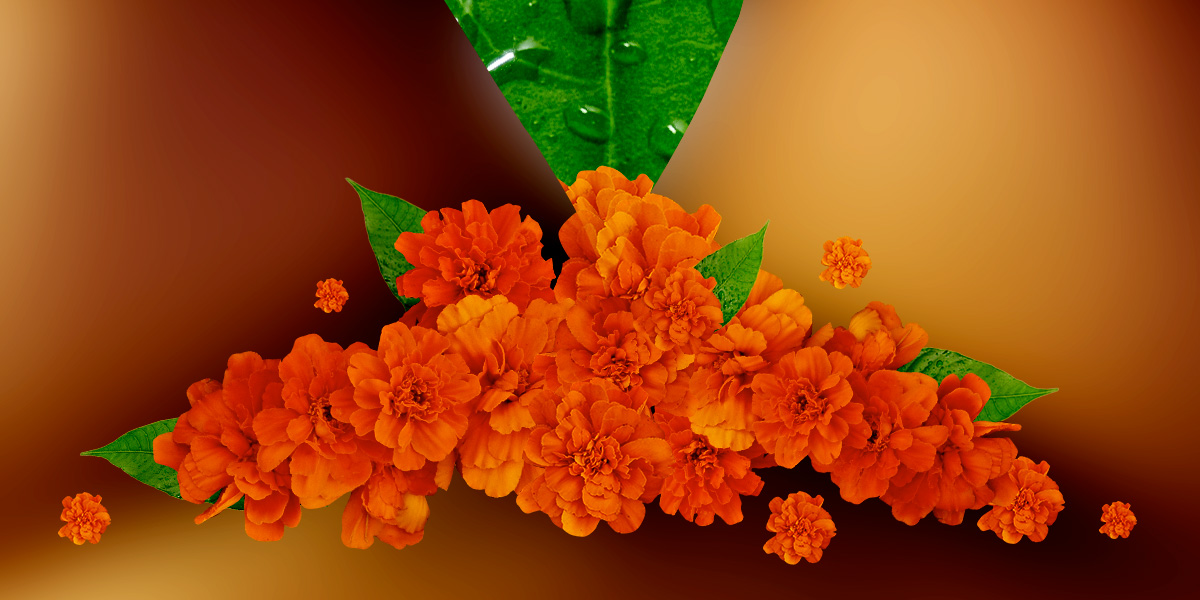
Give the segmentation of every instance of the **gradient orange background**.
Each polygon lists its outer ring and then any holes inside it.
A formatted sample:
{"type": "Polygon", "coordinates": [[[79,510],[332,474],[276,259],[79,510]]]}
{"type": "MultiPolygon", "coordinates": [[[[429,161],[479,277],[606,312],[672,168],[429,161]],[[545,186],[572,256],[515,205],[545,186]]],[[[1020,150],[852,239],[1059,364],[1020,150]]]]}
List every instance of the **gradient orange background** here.
{"type": "Polygon", "coordinates": [[[1021,453],[1049,461],[1068,503],[1045,543],[1010,546],[974,526],[900,525],[879,501],[847,505],[826,478],[806,469],[765,471],[767,490],[746,502],[744,523],[701,528],[652,508],[641,530],[621,537],[605,529],[579,540],[502,500],[456,485],[434,497],[426,539],[410,549],[347,550],[339,543],[340,506],[311,512],[277,544],[253,543],[234,514],[193,526],[198,508],[143,487],[101,460],[77,456],[134,427],[183,412],[188,383],[221,374],[226,356],[245,349],[282,357],[294,338],[313,331],[337,342],[369,341],[398,314],[375,268],[348,177],[432,209],[477,197],[490,205],[518,202],[553,232],[569,208],[555,181],[440,0],[339,3],[0,0],[0,261],[4,432],[0,439],[0,597],[248,597],[378,595],[413,597],[719,596],[977,598],[1181,595],[1196,557],[1196,365],[1200,156],[1197,8],[1186,2],[817,2],[749,0],[707,96],[657,190],[693,208],[707,202],[722,212],[724,241],[752,232],[769,218],[765,266],[806,295],[818,322],[843,323],[870,300],[882,299],[930,332],[931,342],[998,365],[1034,385],[1062,388],[1019,413],[1021,453]],[[821,564],[792,566],[762,552],[768,499],[800,489],[824,495],[839,529],[821,564]],[[56,536],[60,498],[84,490],[102,494],[115,519],[101,545],[78,547],[56,536]],[[817,280],[821,242],[842,235],[862,237],[875,265],[862,288],[838,291],[817,280]],[[1129,500],[1141,521],[1130,539],[1113,541],[1097,533],[1101,503],[1129,500]],[[311,307],[317,279],[343,278],[352,296],[345,312],[326,315],[311,307]]]}

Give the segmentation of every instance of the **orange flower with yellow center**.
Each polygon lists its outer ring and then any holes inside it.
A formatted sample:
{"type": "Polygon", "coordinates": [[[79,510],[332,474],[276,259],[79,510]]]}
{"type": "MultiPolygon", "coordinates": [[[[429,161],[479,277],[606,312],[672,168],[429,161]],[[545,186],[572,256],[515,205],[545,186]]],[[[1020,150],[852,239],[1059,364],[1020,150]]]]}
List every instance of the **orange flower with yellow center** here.
{"type": "Polygon", "coordinates": [[[993,432],[1020,430],[1020,425],[975,420],[990,397],[990,390],[985,382],[974,374],[968,374],[961,380],[953,374],[946,377],[938,388],[938,402],[931,411],[925,425],[944,425],[949,431],[948,440],[938,447],[932,468],[920,472],[902,465],[881,499],[892,507],[893,516],[912,526],[932,511],[940,522],[956,526],[962,522],[965,511],[982,508],[994,498],[994,492],[987,485],[989,481],[1007,473],[1018,452],[1011,439],[983,437],[993,432]]]}
{"type": "Polygon", "coordinates": [[[758,442],[773,455],[778,465],[791,469],[811,453],[815,462],[830,463],[840,455],[843,441],[852,430],[864,428],[862,416],[863,404],[851,402],[854,393],[846,379],[853,368],[848,358],[838,352],[830,355],[820,348],[806,348],[787,354],[766,373],[759,374],[752,383],[754,413],[759,419],[752,427],[758,442]]]}
{"type": "Polygon", "coordinates": [[[173,431],[159,436],[154,441],[154,461],[177,470],[181,497],[199,505],[220,490],[220,497],[194,520],[198,525],[245,498],[245,529],[249,536],[260,541],[280,540],[286,527],[295,527],[301,518],[301,507],[298,497],[292,493],[288,461],[284,460],[270,468],[258,461],[260,444],[253,430],[254,417],[264,410],[283,406],[277,360],[263,360],[257,353],[245,352],[230,357],[223,381],[203,380],[192,385],[187,392],[191,408],[179,418],[173,431]]]}
{"type": "Polygon", "coordinates": [[[1103,524],[1099,531],[1112,539],[1127,538],[1136,524],[1137,520],[1128,503],[1118,501],[1103,505],[1101,519],[1103,524]]]}
{"type": "Polygon", "coordinates": [[[848,237],[840,237],[835,241],[825,241],[824,246],[824,253],[821,263],[827,267],[819,276],[819,280],[830,282],[836,289],[842,289],[848,286],[856,288],[860,286],[871,266],[871,260],[867,253],[862,247],[862,240],[848,237]]]}
{"type": "Polygon", "coordinates": [[[318,282],[316,294],[317,300],[314,305],[326,313],[335,312],[340,312],[349,298],[348,292],[343,285],[342,280],[330,278],[323,281],[318,282]]]}
{"type": "Polygon", "coordinates": [[[825,326],[814,334],[809,342],[809,346],[821,346],[830,352],[838,351],[851,358],[856,370],[868,373],[883,369],[896,369],[913,360],[928,342],[928,334],[916,323],[903,324],[892,306],[874,300],[865,308],[852,316],[848,328],[825,326]]]}
{"type": "Polygon", "coordinates": [[[767,523],[767,530],[775,534],[763,547],[764,551],[769,554],[775,554],[790,565],[798,564],[802,559],[814,564],[820,560],[832,537],[836,536],[836,529],[829,513],[822,507],[824,499],[820,495],[813,497],[804,492],[800,491],[789,495],[787,499],[777,497],[771,500],[769,506],[771,513],[767,523]]]}
{"type": "Polygon", "coordinates": [[[518,206],[507,204],[489,212],[477,199],[463,203],[461,211],[449,208],[427,212],[421,223],[423,233],[402,232],[394,246],[414,267],[397,278],[397,289],[401,295],[420,298],[429,308],[451,304],[469,295],[491,296],[503,295],[523,309],[535,298],[551,299],[550,283],[554,278],[552,261],[541,257],[541,228],[530,216],[521,221],[518,206]]]}
{"type": "Polygon", "coordinates": [[[1031,541],[1039,542],[1045,539],[1049,526],[1053,524],[1065,503],[1057,484],[1048,475],[1049,464],[1044,461],[1036,464],[1023,455],[1014,461],[1008,473],[990,482],[995,494],[991,504],[993,508],[979,519],[977,524],[981,531],[994,531],[999,537],[1012,545],[1027,536],[1031,541]]]}
{"type": "Polygon", "coordinates": [[[478,376],[482,390],[464,436],[458,448],[461,474],[469,487],[484,490],[489,496],[500,497],[515,491],[525,466],[524,450],[529,432],[534,425],[529,406],[545,389],[547,371],[553,367],[554,336],[562,316],[561,307],[536,299],[523,314],[518,314],[517,307],[501,295],[486,299],[470,296],[447,308],[438,317],[438,329],[449,337],[452,349],[463,357],[470,371],[478,376]]]}
{"type": "Polygon", "coordinates": [[[101,504],[102,496],[84,492],[71,496],[65,497],[62,502],[63,508],[60,518],[67,524],[62,526],[58,532],[59,537],[68,537],[75,545],[81,545],[86,542],[94,544],[99,542],[103,533],[111,523],[111,518],[107,509],[101,504]]]}
{"type": "Polygon", "coordinates": [[[349,420],[358,435],[373,435],[378,442],[391,449],[393,465],[403,470],[421,469],[427,461],[439,462],[449,456],[467,429],[467,416],[480,390],[478,379],[469,369],[460,355],[449,352],[449,341],[437,331],[418,326],[411,328],[402,323],[394,323],[382,329],[377,354],[359,353],[350,357],[349,377],[354,387],[353,396],[332,398],[335,415],[349,420]]]}
{"type": "Polygon", "coordinates": [[[708,525],[714,522],[714,516],[720,516],[725,523],[734,524],[742,521],[741,499],[743,495],[755,496],[762,490],[764,483],[751,469],[751,458],[733,450],[714,448],[704,436],[693,433],[686,417],[656,413],[656,420],[662,428],[673,453],[674,465],[669,476],[664,480],[660,497],[660,506],[666,514],[678,513],[686,519],[700,525],[708,525]]]}
{"type": "Polygon", "coordinates": [[[645,504],[658,494],[665,473],[672,461],[671,448],[644,408],[636,408],[645,401],[606,382],[591,381],[574,385],[558,405],[552,425],[534,428],[525,451],[529,461],[542,471],[518,492],[518,504],[524,512],[543,511],[558,526],[574,536],[589,536],[602,520],[618,533],[630,533],[639,527],[645,515],[645,504]]]}
{"type": "Polygon", "coordinates": [[[266,408],[254,416],[253,428],[259,442],[258,461],[262,468],[272,470],[289,457],[293,491],[306,509],[325,506],[364,483],[371,473],[371,460],[391,458],[377,441],[357,435],[351,424],[335,415],[334,404],[351,405],[354,391],[347,372],[350,357],[358,353],[375,353],[363,344],[357,343],[344,350],[338,344],[325,342],[320,336],[313,334],[297,339],[292,350],[279,364],[284,406],[276,408],[266,408]]]}
{"type": "Polygon", "coordinates": [[[834,483],[838,485],[843,499],[857,504],[869,498],[881,496],[887,491],[890,479],[895,476],[902,464],[916,471],[923,471],[932,467],[937,448],[947,439],[949,432],[944,425],[925,425],[929,412],[937,401],[937,384],[931,377],[918,373],[902,373],[894,371],[879,371],[866,378],[856,372],[847,377],[855,396],[853,401],[863,404],[863,419],[868,427],[852,430],[844,441],[841,452],[831,463],[818,462],[811,454],[813,468],[821,472],[829,472],[834,483]]]}

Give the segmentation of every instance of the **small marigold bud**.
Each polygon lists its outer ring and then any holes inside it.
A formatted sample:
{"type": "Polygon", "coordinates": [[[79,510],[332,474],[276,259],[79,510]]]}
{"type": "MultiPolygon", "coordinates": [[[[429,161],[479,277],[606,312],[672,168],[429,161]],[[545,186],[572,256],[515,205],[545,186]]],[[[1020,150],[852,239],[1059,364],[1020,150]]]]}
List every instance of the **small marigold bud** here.
{"type": "Polygon", "coordinates": [[[1127,503],[1117,501],[1110,504],[1103,505],[1101,519],[1103,523],[1099,530],[1100,533],[1107,535],[1112,539],[1128,537],[1131,531],[1138,521],[1127,503]]]}
{"type": "Polygon", "coordinates": [[[101,503],[101,496],[83,492],[72,497],[68,496],[63,499],[62,504],[64,508],[60,517],[66,524],[59,529],[58,536],[63,537],[68,537],[77,545],[81,545],[86,541],[94,544],[99,542],[102,534],[111,522],[111,518],[107,510],[101,503]]]}
{"type": "Polygon", "coordinates": [[[316,297],[319,299],[314,303],[315,307],[321,309],[326,313],[335,312],[340,312],[349,298],[348,293],[341,280],[330,278],[317,283],[316,297]]]}
{"type": "Polygon", "coordinates": [[[871,266],[871,260],[868,254],[862,247],[862,240],[845,237],[840,237],[835,241],[825,241],[824,246],[825,253],[822,259],[822,264],[827,267],[819,276],[819,280],[831,282],[838,289],[842,289],[848,285],[855,288],[859,287],[871,266]]]}
{"type": "Polygon", "coordinates": [[[823,499],[820,495],[813,497],[801,491],[789,495],[786,500],[776,497],[768,504],[772,513],[767,522],[767,530],[776,534],[764,546],[764,552],[777,555],[789,564],[796,564],[802,559],[814,564],[820,560],[830,540],[837,533],[834,524],[828,512],[822,508],[823,499]]]}

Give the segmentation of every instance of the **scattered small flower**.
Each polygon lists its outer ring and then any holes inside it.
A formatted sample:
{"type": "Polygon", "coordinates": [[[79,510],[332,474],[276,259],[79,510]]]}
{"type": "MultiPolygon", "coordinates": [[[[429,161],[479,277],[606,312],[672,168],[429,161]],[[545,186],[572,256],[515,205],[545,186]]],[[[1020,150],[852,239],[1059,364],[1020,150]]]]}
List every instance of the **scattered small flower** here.
{"type": "Polygon", "coordinates": [[[319,299],[313,305],[326,313],[335,312],[340,312],[349,298],[348,292],[343,285],[343,281],[330,278],[317,283],[316,297],[319,299]]]}
{"type": "Polygon", "coordinates": [[[1100,527],[1099,532],[1107,535],[1112,539],[1127,538],[1136,524],[1137,520],[1128,503],[1118,501],[1103,505],[1101,519],[1104,524],[1100,527]]]}
{"type": "Polygon", "coordinates": [[[831,538],[836,535],[836,529],[829,513],[822,508],[823,499],[820,495],[813,497],[801,491],[789,495],[786,500],[776,497],[768,504],[772,513],[767,522],[767,530],[776,534],[763,546],[765,553],[778,555],[789,564],[796,564],[802,559],[814,564],[819,561],[831,538]]]}
{"type": "Polygon", "coordinates": [[[862,247],[862,239],[857,240],[847,237],[840,237],[835,241],[825,241],[824,246],[825,253],[822,259],[822,264],[827,267],[819,276],[820,281],[827,281],[833,284],[835,288],[842,289],[848,285],[855,288],[859,287],[871,266],[871,260],[868,254],[862,247]]]}
{"type": "Polygon", "coordinates": [[[86,541],[94,544],[99,542],[101,536],[111,522],[111,518],[107,510],[101,503],[101,496],[83,492],[72,497],[68,496],[62,500],[63,510],[60,517],[66,523],[58,532],[59,537],[68,537],[75,545],[81,545],[86,541]]]}

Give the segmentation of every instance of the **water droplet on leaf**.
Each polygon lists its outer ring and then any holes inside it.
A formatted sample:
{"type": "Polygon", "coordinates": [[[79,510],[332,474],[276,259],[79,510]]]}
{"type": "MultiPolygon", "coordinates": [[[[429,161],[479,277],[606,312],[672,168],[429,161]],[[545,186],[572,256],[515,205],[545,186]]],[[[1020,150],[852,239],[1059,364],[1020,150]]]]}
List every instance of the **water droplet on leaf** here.
{"type": "Polygon", "coordinates": [[[607,113],[601,109],[592,105],[585,105],[573,108],[569,108],[564,111],[564,118],[568,129],[577,135],[590,141],[601,143],[607,142],[611,134],[609,117],[607,113]]]}
{"type": "Polygon", "coordinates": [[[657,126],[651,130],[649,141],[650,149],[664,158],[670,159],[687,129],[688,124],[680,119],[674,119],[664,125],[657,126]]]}
{"type": "Polygon", "coordinates": [[[618,44],[612,51],[612,57],[617,62],[626,65],[634,65],[639,64],[645,61],[647,57],[646,51],[637,42],[626,41],[618,44]]]}
{"type": "Polygon", "coordinates": [[[512,48],[505,50],[486,62],[487,68],[498,86],[516,79],[537,80],[539,66],[551,52],[531,37],[512,48]]]}

